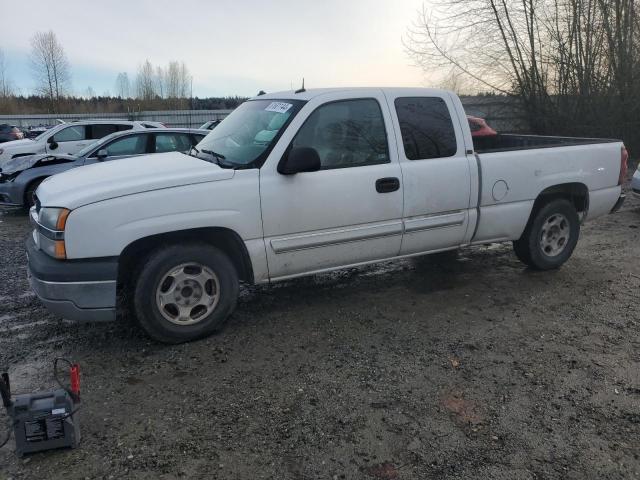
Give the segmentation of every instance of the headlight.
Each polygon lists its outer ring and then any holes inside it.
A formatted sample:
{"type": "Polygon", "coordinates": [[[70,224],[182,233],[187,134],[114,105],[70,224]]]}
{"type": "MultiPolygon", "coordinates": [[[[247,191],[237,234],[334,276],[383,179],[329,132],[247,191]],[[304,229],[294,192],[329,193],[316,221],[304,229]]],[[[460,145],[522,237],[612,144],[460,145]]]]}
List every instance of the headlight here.
{"type": "Polygon", "coordinates": [[[63,208],[57,208],[45,207],[40,210],[37,221],[38,227],[39,240],[40,248],[52,257],[59,259],[66,259],[66,250],[64,236],[64,231],[70,210],[63,208]]]}
{"type": "Polygon", "coordinates": [[[15,178],[22,172],[16,172],[9,174],[2,174],[0,171],[0,183],[11,182],[15,180],[15,178]]]}
{"type": "Polygon", "coordinates": [[[44,207],[39,211],[38,223],[47,229],[63,233],[70,210],[63,208],[58,208],[44,207]]]}

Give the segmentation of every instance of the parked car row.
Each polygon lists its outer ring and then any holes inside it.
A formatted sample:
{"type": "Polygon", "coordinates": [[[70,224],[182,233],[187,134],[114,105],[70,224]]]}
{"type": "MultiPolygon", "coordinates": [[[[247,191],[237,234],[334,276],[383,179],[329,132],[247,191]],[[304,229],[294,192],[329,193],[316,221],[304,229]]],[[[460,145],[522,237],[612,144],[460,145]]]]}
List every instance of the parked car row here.
{"type": "Polygon", "coordinates": [[[114,133],[90,144],[75,154],[55,153],[16,156],[4,163],[0,173],[0,205],[31,207],[34,203],[34,192],[43,180],[53,175],[75,168],[98,162],[127,158],[140,155],[173,152],[187,152],[208,134],[209,130],[189,129],[133,129],[114,133]]]}
{"type": "Polygon", "coordinates": [[[35,138],[14,140],[0,145],[0,170],[8,160],[18,157],[46,153],[74,154],[89,145],[106,136],[116,132],[134,129],[160,128],[164,126],[157,122],[145,122],[118,120],[90,120],[61,124],[45,131],[35,138]]]}
{"type": "Polygon", "coordinates": [[[616,211],[624,200],[621,187],[627,172],[627,151],[619,140],[492,134],[483,124],[474,133],[459,98],[451,92],[430,89],[350,88],[284,92],[258,96],[243,103],[188,152],[138,156],[125,161],[99,162],[54,175],[39,185],[30,214],[34,229],[27,245],[30,280],[33,291],[51,311],[64,318],[83,320],[110,320],[116,317],[116,291],[125,292],[135,317],[150,336],[159,341],[177,343],[209,335],[221,327],[235,308],[240,282],[260,284],[349,267],[493,242],[512,242],[516,256],[532,269],[557,269],[569,259],[577,243],[582,222],[616,211]],[[490,137],[490,146],[479,142],[490,137]]]}

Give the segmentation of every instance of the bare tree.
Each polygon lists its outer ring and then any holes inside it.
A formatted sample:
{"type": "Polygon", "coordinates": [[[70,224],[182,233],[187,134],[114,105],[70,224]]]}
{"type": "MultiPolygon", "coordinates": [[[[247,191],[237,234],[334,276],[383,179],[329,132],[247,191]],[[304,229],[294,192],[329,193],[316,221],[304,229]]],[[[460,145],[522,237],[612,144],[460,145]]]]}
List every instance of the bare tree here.
{"type": "Polygon", "coordinates": [[[477,88],[517,96],[521,99],[534,129],[542,133],[568,133],[593,134],[604,113],[611,121],[607,125],[613,135],[621,135],[629,121],[640,113],[640,83],[638,21],[634,0],[433,0],[419,13],[417,22],[408,31],[404,41],[407,52],[427,73],[439,72],[441,76],[459,75],[477,88]]]}
{"type": "Polygon", "coordinates": [[[55,109],[60,103],[60,101],[69,90],[71,78],[70,67],[62,46],[58,41],[56,35],[52,30],[48,32],[39,32],[34,35],[31,40],[32,49],[30,59],[36,85],[35,88],[36,92],[46,97],[50,100],[51,106],[55,109]]]}
{"type": "Polygon", "coordinates": [[[156,96],[155,74],[153,66],[149,60],[146,60],[138,69],[136,80],[137,99],[148,101],[154,99],[156,96]]]}
{"type": "Polygon", "coordinates": [[[166,69],[166,98],[171,99],[173,104],[176,108],[181,106],[184,102],[184,99],[189,97],[190,95],[191,76],[184,62],[170,61],[166,69]]]}
{"type": "Polygon", "coordinates": [[[116,81],[115,90],[118,97],[125,99],[131,97],[131,88],[130,83],[127,72],[120,72],[117,76],[116,81]]]}
{"type": "Polygon", "coordinates": [[[0,47],[0,97],[5,98],[14,95],[12,83],[8,76],[6,64],[5,59],[4,52],[0,47]]]}
{"type": "Polygon", "coordinates": [[[165,73],[162,67],[158,66],[156,69],[155,77],[154,81],[155,85],[155,89],[157,96],[161,98],[165,98],[165,73]]]}

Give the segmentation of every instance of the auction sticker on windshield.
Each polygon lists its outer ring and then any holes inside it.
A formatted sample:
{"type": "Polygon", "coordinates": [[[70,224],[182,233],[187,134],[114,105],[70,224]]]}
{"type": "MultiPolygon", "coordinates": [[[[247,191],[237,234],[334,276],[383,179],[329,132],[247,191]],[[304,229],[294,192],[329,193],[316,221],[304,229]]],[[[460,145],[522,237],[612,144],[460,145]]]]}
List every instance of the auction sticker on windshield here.
{"type": "Polygon", "coordinates": [[[288,103],[282,102],[272,102],[264,109],[267,111],[280,113],[284,113],[288,111],[293,105],[288,103]]]}

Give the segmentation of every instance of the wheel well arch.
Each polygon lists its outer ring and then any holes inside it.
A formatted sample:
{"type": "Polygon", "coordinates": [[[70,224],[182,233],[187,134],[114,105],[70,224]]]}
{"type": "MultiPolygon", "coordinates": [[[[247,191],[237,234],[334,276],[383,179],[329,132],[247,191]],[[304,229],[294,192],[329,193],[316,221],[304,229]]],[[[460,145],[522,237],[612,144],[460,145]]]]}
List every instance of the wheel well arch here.
{"type": "Polygon", "coordinates": [[[557,199],[565,199],[572,203],[577,212],[585,216],[588,211],[589,205],[589,192],[588,188],[585,184],[577,182],[567,183],[554,185],[546,188],[536,196],[531,215],[532,216],[542,207],[552,200],[557,199]]]}
{"type": "Polygon", "coordinates": [[[29,205],[29,200],[27,196],[29,191],[34,184],[38,184],[40,183],[50,176],[51,175],[44,175],[32,179],[26,184],[23,193],[23,199],[24,205],[29,205]]]}
{"type": "Polygon", "coordinates": [[[250,283],[254,282],[253,268],[249,254],[244,242],[236,232],[230,229],[221,227],[203,227],[162,233],[149,236],[138,239],[126,246],[119,256],[118,275],[118,286],[122,285],[133,278],[133,274],[146,258],[150,252],[163,245],[176,244],[187,242],[203,242],[217,247],[227,255],[237,270],[240,280],[250,283]]]}

